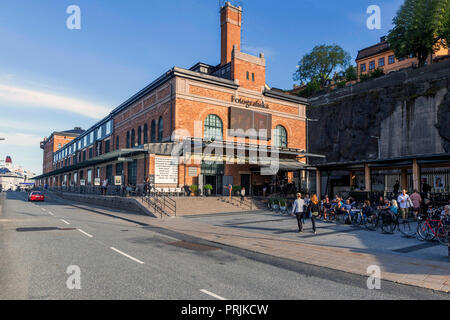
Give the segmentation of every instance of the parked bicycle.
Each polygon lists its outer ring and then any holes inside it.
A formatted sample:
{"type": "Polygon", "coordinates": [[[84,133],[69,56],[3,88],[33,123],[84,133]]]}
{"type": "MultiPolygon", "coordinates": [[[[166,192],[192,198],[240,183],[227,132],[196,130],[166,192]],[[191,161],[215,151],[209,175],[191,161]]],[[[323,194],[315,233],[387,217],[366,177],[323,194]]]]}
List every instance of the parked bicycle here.
{"type": "Polygon", "coordinates": [[[446,220],[446,217],[440,214],[443,209],[438,209],[436,210],[430,209],[425,216],[419,216],[419,222],[417,228],[417,238],[422,241],[427,240],[432,240],[437,239],[442,245],[447,245],[449,240],[448,237],[449,221],[446,220]]]}

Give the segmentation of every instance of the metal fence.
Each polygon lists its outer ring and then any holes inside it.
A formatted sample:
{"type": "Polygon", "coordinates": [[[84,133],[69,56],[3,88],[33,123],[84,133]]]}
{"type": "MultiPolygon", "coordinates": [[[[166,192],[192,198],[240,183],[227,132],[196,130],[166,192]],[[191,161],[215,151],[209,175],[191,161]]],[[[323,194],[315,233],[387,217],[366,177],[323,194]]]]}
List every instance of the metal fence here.
{"type": "Polygon", "coordinates": [[[98,186],[62,186],[58,187],[48,187],[48,190],[58,192],[76,193],[80,194],[99,195],[104,195],[125,197],[130,196],[143,196],[143,191],[139,188],[133,187],[113,186],[109,186],[105,188],[98,186]]]}

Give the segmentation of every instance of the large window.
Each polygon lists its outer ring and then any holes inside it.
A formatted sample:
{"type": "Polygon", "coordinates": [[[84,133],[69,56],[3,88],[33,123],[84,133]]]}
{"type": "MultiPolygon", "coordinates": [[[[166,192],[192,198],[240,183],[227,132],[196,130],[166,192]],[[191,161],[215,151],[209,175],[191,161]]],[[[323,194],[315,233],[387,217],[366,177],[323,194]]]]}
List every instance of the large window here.
{"type": "Polygon", "coordinates": [[[161,116],[158,121],[158,142],[161,142],[163,138],[163,119],[161,116]]]}
{"type": "Polygon", "coordinates": [[[141,138],[142,140],[142,130],[140,125],[138,129],[137,145],[139,146],[143,143],[140,142],[142,142],[141,138]]]}
{"type": "Polygon", "coordinates": [[[287,147],[287,133],[286,129],[282,126],[278,126],[275,128],[274,137],[274,146],[279,147],[287,147]]]}
{"type": "Polygon", "coordinates": [[[146,144],[148,143],[148,126],[146,123],[144,126],[143,141],[143,143],[146,144]]]}
{"type": "Polygon", "coordinates": [[[216,115],[208,115],[206,119],[205,118],[204,129],[204,139],[206,140],[219,141],[223,140],[223,123],[221,119],[216,115]]]}
{"type": "Polygon", "coordinates": [[[392,55],[388,57],[388,63],[390,64],[394,64],[395,62],[395,57],[396,56],[392,55]]]}
{"type": "Polygon", "coordinates": [[[151,125],[151,143],[156,142],[156,125],[155,120],[152,120],[151,125]]]}
{"type": "Polygon", "coordinates": [[[132,129],[131,134],[131,148],[134,148],[135,146],[136,141],[136,137],[134,136],[136,136],[135,131],[136,130],[132,129]]]}
{"type": "Polygon", "coordinates": [[[361,64],[360,67],[360,72],[366,72],[366,64],[364,63],[365,64],[361,64]]]}
{"type": "Polygon", "coordinates": [[[130,148],[130,133],[131,132],[127,131],[126,140],[126,148],[130,148]]]}
{"type": "Polygon", "coordinates": [[[374,70],[375,68],[375,61],[370,61],[369,64],[369,70],[374,70]]]}
{"type": "Polygon", "coordinates": [[[383,67],[385,64],[385,58],[383,57],[382,59],[381,57],[378,61],[378,65],[379,67],[383,67]]]}

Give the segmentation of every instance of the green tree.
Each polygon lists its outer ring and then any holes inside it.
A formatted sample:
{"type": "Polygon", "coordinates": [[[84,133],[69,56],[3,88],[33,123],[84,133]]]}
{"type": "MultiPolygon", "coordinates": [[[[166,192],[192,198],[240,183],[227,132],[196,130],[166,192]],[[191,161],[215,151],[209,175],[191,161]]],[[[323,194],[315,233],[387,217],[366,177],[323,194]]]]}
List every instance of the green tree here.
{"type": "Polygon", "coordinates": [[[358,78],[357,70],[355,66],[351,65],[345,70],[344,75],[346,81],[356,81],[358,78]]]}
{"type": "Polygon", "coordinates": [[[310,82],[316,79],[323,88],[326,84],[327,80],[330,80],[330,76],[334,71],[338,71],[340,69],[345,69],[349,64],[351,59],[350,55],[339,46],[337,45],[320,45],[313,48],[313,50],[308,54],[304,55],[298,64],[298,68],[293,77],[295,81],[301,81],[310,82]]]}
{"type": "Polygon", "coordinates": [[[450,4],[450,0],[406,0],[400,8],[396,16],[393,20],[394,28],[389,32],[388,41],[397,58],[408,58],[411,54],[419,60],[419,66],[423,66],[428,56],[436,51],[436,45],[446,33],[445,29],[448,24],[448,13],[450,4]]]}

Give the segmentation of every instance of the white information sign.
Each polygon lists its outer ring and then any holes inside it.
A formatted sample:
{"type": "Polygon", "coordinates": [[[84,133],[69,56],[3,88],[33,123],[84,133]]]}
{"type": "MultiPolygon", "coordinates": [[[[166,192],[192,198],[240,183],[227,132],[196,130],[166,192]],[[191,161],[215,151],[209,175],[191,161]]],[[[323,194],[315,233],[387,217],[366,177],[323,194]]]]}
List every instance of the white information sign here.
{"type": "Polygon", "coordinates": [[[177,159],[172,157],[155,157],[155,184],[178,184],[178,166],[177,159]]]}

